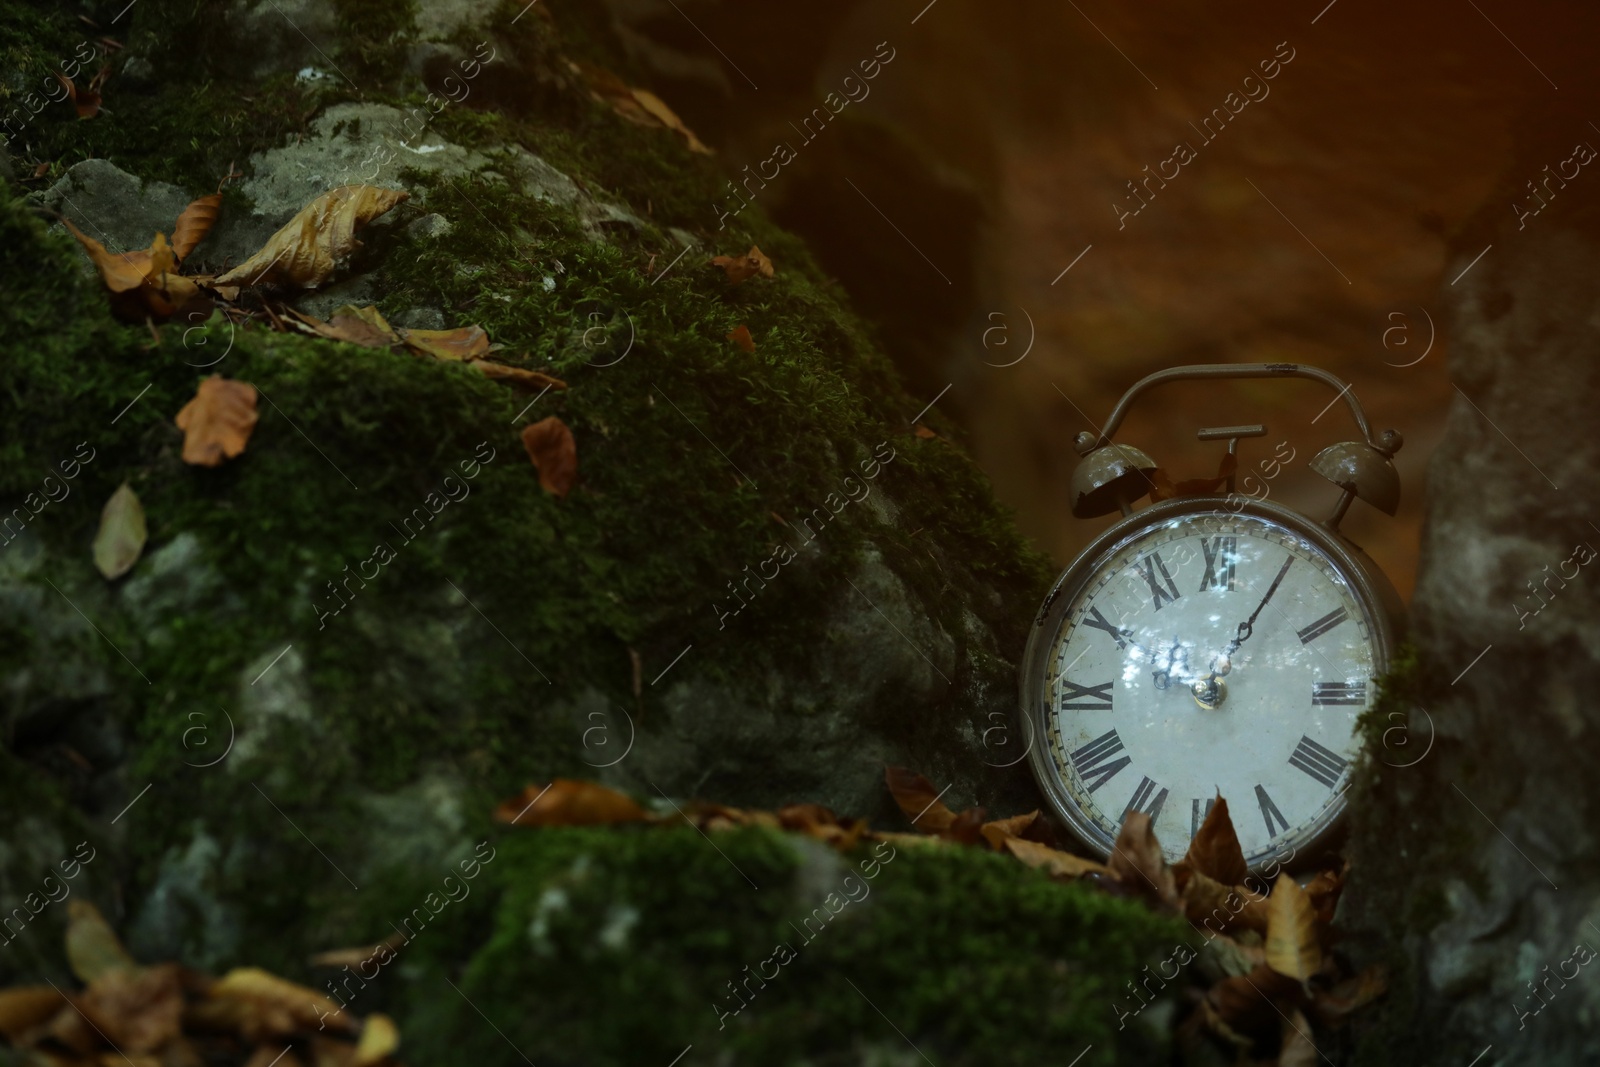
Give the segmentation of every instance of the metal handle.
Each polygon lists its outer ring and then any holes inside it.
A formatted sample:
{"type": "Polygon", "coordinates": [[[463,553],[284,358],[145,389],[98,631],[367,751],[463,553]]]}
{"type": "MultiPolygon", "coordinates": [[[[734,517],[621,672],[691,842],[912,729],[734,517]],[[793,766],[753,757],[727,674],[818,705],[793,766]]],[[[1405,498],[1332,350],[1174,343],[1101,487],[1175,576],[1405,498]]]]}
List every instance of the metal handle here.
{"type": "Polygon", "coordinates": [[[1392,430],[1375,439],[1363,410],[1352,391],[1352,386],[1328,371],[1313,366],[1290,363],[1246,363],[1242,364],[1211,364],[1174,367],[1152,373],[1134,384],[1121,398],[1097,437],[1086,431],[1078,435],[1075,445],[1080,454],[1085,454],[1110,442],[1111,437],[1120,425],[1134,399],[1147,388],[1177,380],[1299,377],[1321,382],[1337,390],[1346,401],[1362,436],[1370,446],[1388,456],[1399,448],[1392,430]]]}

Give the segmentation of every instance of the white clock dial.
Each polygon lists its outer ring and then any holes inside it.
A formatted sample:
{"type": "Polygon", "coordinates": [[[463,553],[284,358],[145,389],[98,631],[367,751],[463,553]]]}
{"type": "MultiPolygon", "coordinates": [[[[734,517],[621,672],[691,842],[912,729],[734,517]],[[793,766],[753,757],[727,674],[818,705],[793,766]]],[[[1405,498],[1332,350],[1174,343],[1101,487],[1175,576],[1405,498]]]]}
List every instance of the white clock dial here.
{"type": "Polygon", "coordinates": [[[1226,798],[1243,851],[1253,866],[1272,858],[1283,859],[1321,823],[1344,789],[1357,746],[1355,721],[1375,695],[1376,636],[1359,599],[1327,554],[1285,524],[1248,514],[1200,513],[1158,522],[1121,546],[1079,587],[1051,641],[1041,688],[1051,764],[1073,806],[1109,839],[1115,838],[1129,810],[1147,811],[1169,861],[1181,858],[1216,795],[1226,798]]]}

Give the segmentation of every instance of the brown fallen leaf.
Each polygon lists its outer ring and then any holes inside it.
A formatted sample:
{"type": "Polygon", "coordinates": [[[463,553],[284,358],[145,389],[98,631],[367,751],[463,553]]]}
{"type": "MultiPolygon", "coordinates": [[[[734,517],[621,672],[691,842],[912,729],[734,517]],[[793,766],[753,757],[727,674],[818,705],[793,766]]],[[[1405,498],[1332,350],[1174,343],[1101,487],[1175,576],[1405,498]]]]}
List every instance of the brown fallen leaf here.
{"type": "Polygon", "coordinates": [[[339,261],[361,245],[354,235],[356,230],[410,197],[407,192],[364,185],[341,186],[314,199],[269,239],[263,247],[243,263],[215,279],[216,284],[273,285],[305,289],[317,288],[332,275],[339,261]]]}
{"type": "Polygon", "coordinates": [[[112,972],[136,970],[137,966],[97,907],[84,900],[74,899],[68,902],[68,922],[65,934],[65,947],[69,965],[75,975],[87,985],[112,972]]]}
{"type": "Polygon", "coordinates": [[[515,386],[530,388],[553,388],[563,390],[569,388],[564,381],[542,372],[513,367],[488,361],[474,359],[467,364],[492,380],[502,381],[515,386]]]}
{"type": "Polygon", "coordinates": [[[84,90],[79,90],[72,79],[59,72],[55,72],[54,76],[66,90],[69,98],[73,103],[80,120],[91,119],[99,113],[102,103],[100,91],[111,73],[111,66],[108,61],[93,77],[84,90]]]}
{"type": "Polygon", "coordinates": [[[84,234],[69,220],[62,218],[62,223],[86,250],[99,273],[103,283],[112,293],[123,293],[139,288],[145,284],[150,266],[150,256],[148,251],[121,253],[110,253],[100,243],[84,234]]]}
{"type": "Polygon", "coordinates": [[[477,324],[449,330],[402,329],[400,333],[404,343],[418,353],[449,361],[467,361],[475,359],[487,353],[490,347],[490,341],[486,332],[477,324]]]}
{"type": "Polygon", "coordinates": [[[193,465],[214,467],[243,453],[257,422],[257,390],[247,383],[223,379],[220,374],[215,374],[201,382],[196,394],[176,416],[175,424],[186,433],[181,456],[184,462],[193,465]]]}
{"type": "Polygon", "coordinates": [[[399,1034],[394,1022],[387,1016],[377,1012],[366,1016],[352,1062],[355,1067],[370,1067],[387,1059],[399,1047],[399,1034]]]}
{"type": "Polygon", "coordinates": [[[1044,870],[1054,877],[1070,879],[1089,874],[1108,874],[1106,867],[1100,863],[1057,850],[1045,845],[1017,837],[1011,837],[1004,841],[1003,848],[1027,866],[1044,870]]]}
{"type": "Polygon", "coordinates": [[[26,986],[0,990],[0,1031],[12,1045],[21,1045],[24,1035],[47,1022],[67,1004],[63,994],[54,987],[26,986]]]}
{"type": "Polygon", "coordinates": [[[92,550],[95,566],[107,580],[114,580],[129,571],[140,557],[147,538],[146,520],[142,505],[134,492],[125,481],[112,495],[104,506],[92,550]]]}
{"type": "Polygon", "coordinates": [[[1339,1025],[1353,1013],[1379,997],[1387,990],[1387,973],[1381,965],[1372,965],[1357,975],[1339,982],[1330,989],[1317,991],[1314,995],[1311,1007],[1319,1022],[1330,1027],[1339,1025]]]}
{"type": "Polygon", "coordinates": [[[355,1033],[361,1024],[323,993],[278,977],[259,968],[245,967],[231,970],[209,988],[203,1001],[191,1006],[185,1017],[186,1025],[202,1029],[234,1031],[253,1042],[269,1037],[289,1036],[301,1031],[313,1031],[330,1028],[348,1033],[355,1033]]]}
{"type": "Polygon", "coordinates": [[[1281,873],[1268,900],[1268,923],[1266,939],[1266,963],[1279,974],[1304,982],[1321,969],[1322,953],[1317,931],[1315,910],[1309,897],[1292,876],[1281,873]]]}
{"type": "Polygon", "coordinates": [[[351,305],[344,305],[335,310],[327,325],[327,336],[369,347],[386,347],[400,342],[400,337],[373,305],[361,308],[351,305]]]}
{"type": "Polygon", "coordinates": [[[647,127],[664,127],[683,137],[688,148],[699,154],[711,155],[715,152],[704,144],[659,97],[649,91],[630,87],[613,73],[591,64],[569,61],[569,68],[583,77],[593,99],[608,106],[620,117],[636,125],[647,127]]]}
{"type": "Polygon", "coordinates": [[[1108,871],[1129,890],[1174,910],[1181,908],[1173,872],[1168,867],[1148,814],[1135,810],[1128,813],[1107,863],[1108,871]]]}
{"type": "Polygon", "coordinates": [[[1310,880],[1304,888],[1314,907],[1318,921],[1325,925],[1331,925],[1337,906],[1344,882],[1349,870],[1349,861],[1346,861],[1341,871],[1320,870],[1310,880]]]}
{"type": "Polygon", "coordinates": [[[546,491],[564,499],[573,487],[577,474],[577,460],[575,440],[569,428],[557,417],[551,416],[523,428],[521,437],[532,464],[536,468],[541,486],[546,491]]]}
{"type": "Polygon", "coordinates": [[[768,278],[773,277],[775,272],[771,260],[753,244],[748,252],[741,256],[732,257],[724,255],[715,256],[710,262],[724,271],[728,282],[734,285],[740,284],[748,279],[757,275],[768,278]]]}
{"type": "Polygon", "coordinates": [[[947,830],[957,818],[956,813],[940,801],[940,791],[935,790],[931,782],[923,776],[904,768],[886,765],[885,778],[889,789],[898,806],[916,828],[925,833],[947,830]]]}
{"type": "Polygon", "coordinates": [[[184,1002],[179,966],[173,962],[152,967],[107,972],[89,984],[88,990],[74,998],[74,1003],[113,1047],[131,1055],[155,1052],[180,1035],[184,1002]]]}
{"type": "Polygon", "coordinates": [[[122,253],[110,253],[98,242],[79,231],[69,220],[62,218],[62,222],[88,253],[109,293],[113,312],[121,321],[137,323],[150,319],[162,322],[176,314],[198,310],[199,304],[208,304],[194,281],[173,273],[176,263],[164,235],[158,233],[148,249],[122,253]]]}
{"type": "Polygon", "coordinates": [[[984,839],[996,850],[1003,850],[1005,842],[1011,839],[1024,837],[1029,831],[1037,828],[1043,819],[1041,811],[1037,810],[1028,813],[985,823],[980,829],[984,839]]]}
{"type": "Polygon", "coordinates": [[[1243,1032],[1258,1032],[1275,1030],[1282,1018],[1282,1004],[1297,1005],[1302,997],[1301,987],[1294,980],[1279,974],[1264,963],[1256,966],[1248,975],[1226,978],[1210,987],[1205,996],[1220,1021],[1230,1028],[1243,1032]]]}
{"type": "Polygon", "coordinates": [[[172,252],[178,261],[186,260],[193,250],[207,235],[215,224],[220,211],[222,196],[219,192],[198,198],[190,203],[176,220],[171,240],[172,252]]]}
{"type": "Polygon", "coordinates": [[[375,944],[330,950],[314,954],[307,960],[312,966],[338,968],[347,967],[355,968],[381,955],[386,951],[392,953],[399,949],[405,942],[404,934],[397,932],[375,944]]]}
{"type": "Polygon", "coordinates": [[[1156,468],[1149,473],[1151,485],[1150,499],[1154,502],[1181,496],[1215,494],[1236,470],[1237,458],[1234,453],[1224,453],[1216,477],[1191,479],[1173,483],[1169,475],[1162,468],[1156,468]]]}
{"type": "Polygon", "coordinates": [[[936,432],[925,426],[918,424],[914,430],[915,437],[925,440],[934,439],[938,437],[936,432]]]}
{"type": "Polygon", "coordinates": [[[585,826],[650,820],[652,816],[627,795],[593,782],[557,778],[544,788],[530,784],[522,793],[503,802],[494,809],[493,817],[496,821],[520,826],[585,826]]]}
{"type": "Polygon", "coordinates": [[[1225,886],[1236,886],[1244,882],[1250,872],[1232,823],[1226,800],[1218,794],[1199,829],[1191,840],[1184,861],[1194,869],[1225,886]]]}
{"type": "Polygon", "coordinates": [[[755,343],[747,325],[741,324],[725,335],[727,340],[732,341],[746,353],[753,353],[755,349],[755,343]]]}

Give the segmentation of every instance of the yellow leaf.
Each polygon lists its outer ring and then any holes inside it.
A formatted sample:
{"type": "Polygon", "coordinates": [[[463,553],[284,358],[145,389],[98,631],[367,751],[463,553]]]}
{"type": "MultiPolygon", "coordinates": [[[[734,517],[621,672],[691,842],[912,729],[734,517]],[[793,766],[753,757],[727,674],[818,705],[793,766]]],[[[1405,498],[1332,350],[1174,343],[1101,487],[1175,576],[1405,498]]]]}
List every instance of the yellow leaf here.
{"type": "Polygon", "coordinates": [[[110,253],[97,241],[83,234],[69,220],[62,218],[63,224],[85,249],[98,271],[107,289],[114,293],[126,292],[144,285],[150,264],[149,252],[144,251],[125,253],[110,253]]]}
{"type": "Polygon", "coordinates": [[[65,946],[69,965],[76,976],[86,984],[114,971],[136,969],[137,965],[97,908],[86,901],[74,899],[68,903],[68,922],[65,934],[65,946]]]}
{"type": "Polygon", "coordinates": [[[361,245],[354,235],[357,229],[410,197],[407,192],[364,185],[341,186],[315,199],[271,237],[261,249],[242,264],[215,279],[216,284],[273,285],[307,289],[318,287],[331,276],[338,262],[361,245]]]}
{"type": "Polygon", "coordinates": [[[139,559],[147,538],[145,514],[137,496],[127,483],[123,483],[112,495],[103,508],[99,527],[93,545],[93,557],[96,567],[106,579],[113,580],[128,572],[139,559]]]}
{"type": "Polygon", "coordinates": [[[640,106],[663,125],[684,137],[688,147],[693,152],[706,155],[714,155],[714,151],[703,143],[659,97],[647,90],[633,88],[629,91],[640,106]]]}
{"type": "Polygon", "coordinates": [[[449,330],[433,330],[407,329],[402,331],[403,339],[407,345],[421,354],[448,361],[469,361],[489,352],[490,342],[487,333],[477,324],[449,330]]]}
{"type": "Polygon", "coordinates": [[[252,1042],[268,1035],[288,1035],[304,1030],[336,1029],[352,1033],[359,1024],[335,1002],[316,990],[285,980],[258,968],[248,967],[231,970],[209,988],[205,1002],[191,1007],[190,1021],[210,1027],[234,1030],[252,1042]]]}
{"type": "Polygon", "coordinates": [[[375,1013],[366,1017],[353,1060],[355,1067],[369,1067],[382,1061],[395,1051],[399,1045],[398,1029],[390,1018],[382,1014],[375,1013]]]}
{"type": "Polygon", "coordinates": [[[1279,876],[1268,902],[1268,918],[1266,946],[1266,963],[1277,973],[1303,982],[1320,969],[1323,955],[1317,935],[1315,910],[1310,898],[1291,875],[1284,873],[1279,876]]]}

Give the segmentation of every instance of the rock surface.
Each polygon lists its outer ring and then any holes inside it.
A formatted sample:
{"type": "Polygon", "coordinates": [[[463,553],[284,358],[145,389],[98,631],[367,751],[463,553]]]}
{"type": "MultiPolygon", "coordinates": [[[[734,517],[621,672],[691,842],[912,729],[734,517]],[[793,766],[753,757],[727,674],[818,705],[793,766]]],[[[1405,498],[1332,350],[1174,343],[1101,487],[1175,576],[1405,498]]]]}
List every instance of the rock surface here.
{"type": "MultiPolygon", "coordinates": [[[[1600,448],[1589,428],[1599,398],[1600,214],[1593,200],[1559,199],[1524,226],[1501,204],[1521,201],[1515,186],[1461,238],[1458,272],[1488,243],[1494,250],[1445,295],[1451,304],[1451,371],[1456,391],[1445,439],[1430,467],[1428,517],[1413,616],[1420,665],[1377,720],[1371,794],[1358,802],[1354,839],[1357,874],[1345,903],[1366,934],[1364,953],[1400,966],[1401,981],[1387,1029],[1369,1041],[1365,1063],[1468,1061],[1491,1044],[1499,1064],[1580,1064],[1600,1058],[1600,989],[1572,957],[1576,944],[1600,949],[1600,868],[1596,864],[1594,775],[1588,754],[1600,723],[1600,586],[1592,566],[1600,541],[1593,504],[1600,495],[1600,448]]],[[[1564,131],[1553,120],[1538,127],[1583,138],[1581,118],[1564,131]]]]}

